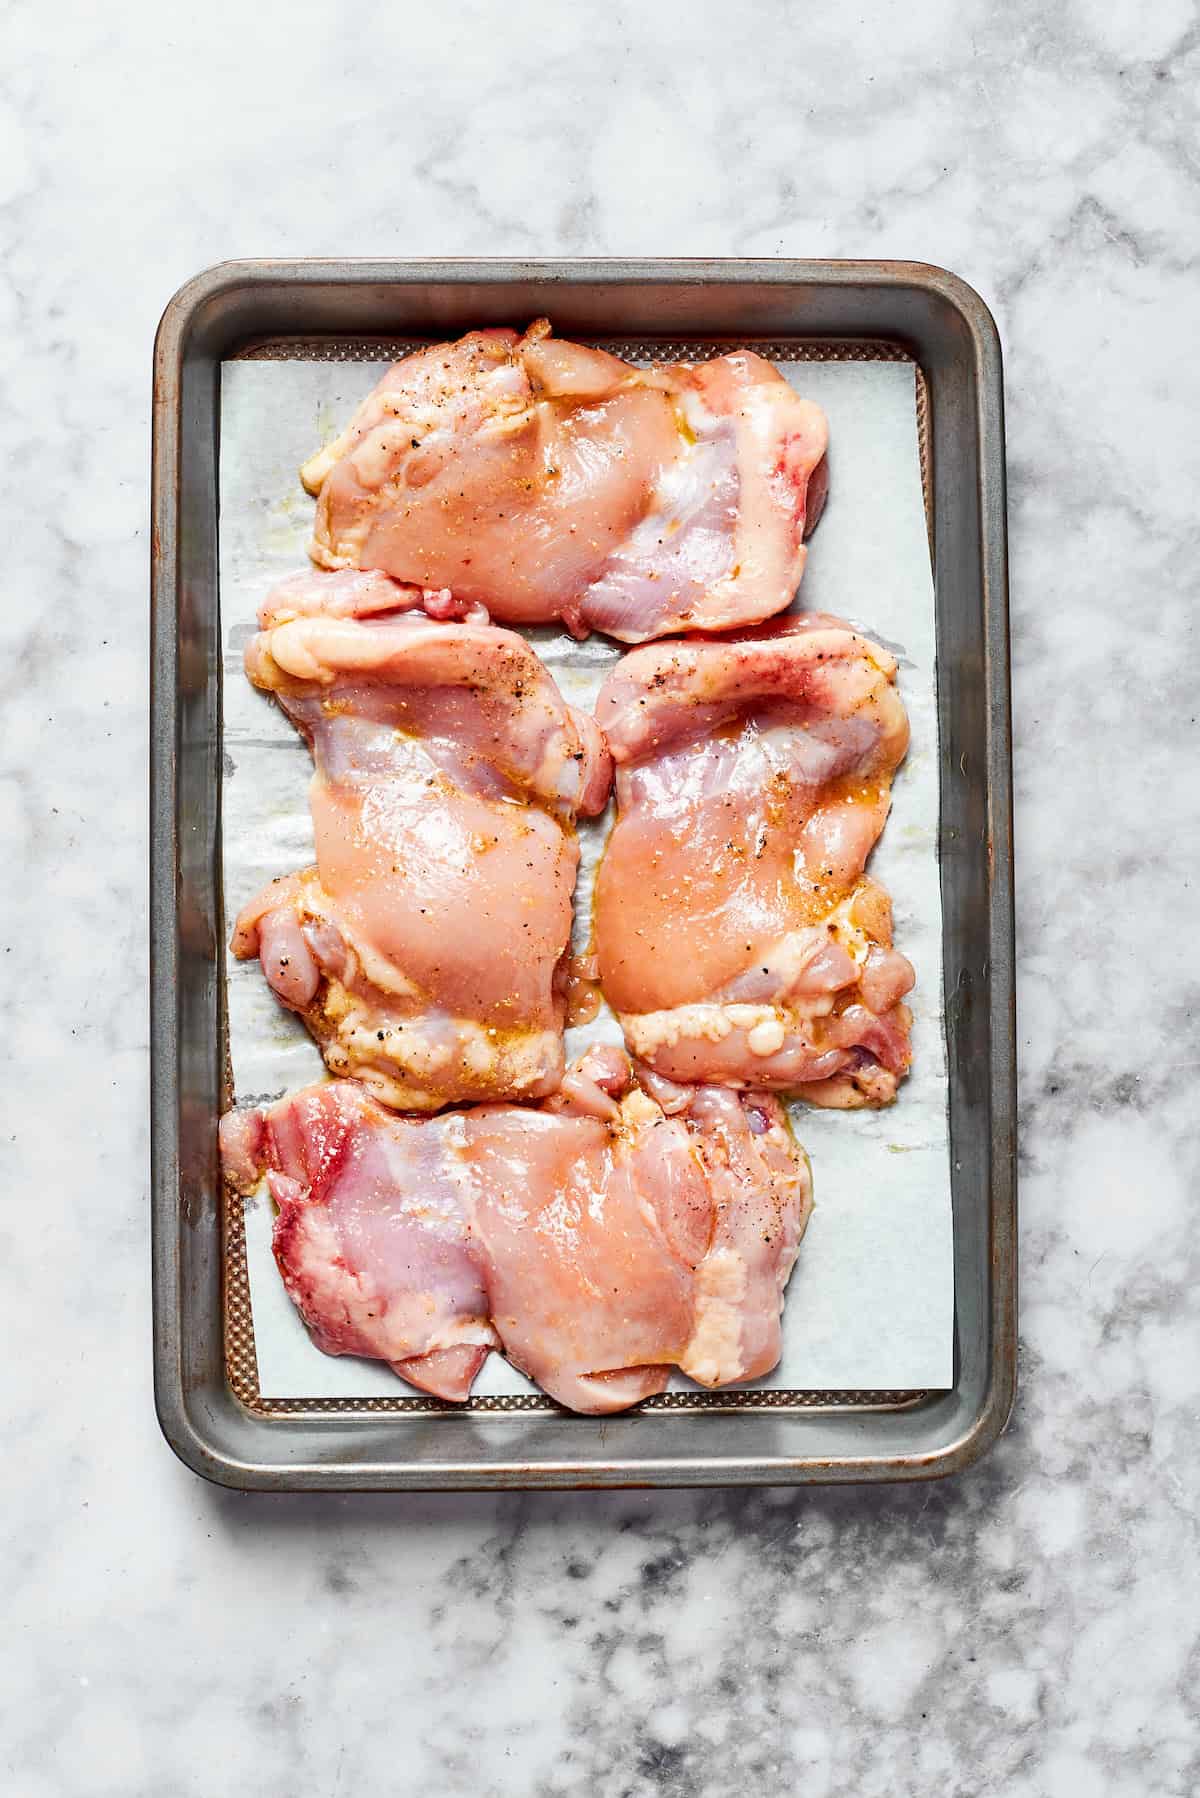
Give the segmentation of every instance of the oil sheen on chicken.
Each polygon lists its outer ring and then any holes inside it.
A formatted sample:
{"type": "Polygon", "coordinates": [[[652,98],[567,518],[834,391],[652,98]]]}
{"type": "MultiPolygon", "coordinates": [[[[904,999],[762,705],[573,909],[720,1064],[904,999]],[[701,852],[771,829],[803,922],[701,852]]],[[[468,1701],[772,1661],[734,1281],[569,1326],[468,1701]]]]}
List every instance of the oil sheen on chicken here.
{"type": "Polygon", "coordinates": [[[486,607],[495,620],[526,625],[560,619],[580,637],[594,627],[631,644],[680,631],[725,629],[769,618],[790,603],[806,561],[803,539],[823,501],[827,423],[819,407],[801,398],[769,363],[751,351],[737,351],[703,363],[637,368],[608,353],[554,338],[542,319],[523,334],[494,328],[420,351],[390,368],[342,434],[306,464],[301,478],[318,500],[312,555],[321,567],[370,569],[486,607]]]}
{"type": "Polygon", "coordinates": [[[603,808],[612,768],[594,721],[566,704],[532,648],[521,637],[472,618],[430,617],[424,606],[453,610],[448,596],[411,594],[379,574],[308,575],[284,584],[266,603],[245,660],[251,681],[273,694],[312,746],[315,769],[310,791],[317,866],[275,881],[240,913],[232,942],[238,957],[258,956],[277,997],[303,1017],[334,1073],[359,1077],[380,1100],[402,1109],[429,1110],[460,1100],[541,1096],[556,1089],[562,1076],[567,953],[578,855],[573,818],[603,808]],[[390,588],[397,608],[384,610],[390,588]]]}
{"type": "Polygon", "coordinates": [[[908,723],[895,683],[895,658],[840,620],[812,613],[731,638],[653,645],[624,656],[601,691],[595,710],[615,758],[618,816],[595,881],[594,940],[603,992],[620,1017],[630,1051],[673,1081],[793,1091],[818,1104],[846,1107],[890,1103],[911,1060],[909,1010],[901,1001],[914,982],[911,964],[892,947],[891,907],[885,892],[863,870],[888,814],[892,777],[908,746],[908,723]]]}
{"type": "Polygon", "coordinates": [[[616,1412],[662,1390],[674,1365],[705,1386],[719,1386],[765,1374],[779,1361],[783,1296],[812,1203],[807,1161],[794,1142],[777,1101],[769,1095],[678,1089],[649,1075],[638,1085],[620,1050],[591,1050],[543,1108],[485,1105],[432,1118],[400,1118],[375,1103],[357,1082],[334,1081],[291,1096],[266,1111],[232,1112],[221,1123],[226,1176],[242,1191],[251,1191],[264,1171],[278,1208],[273,1249],[286,1287],[320,1349],[384,1360],[408,1382],[447,1399],[463,1400],[492,1346],[561,1403],[582,1413],[616,1412]]]}

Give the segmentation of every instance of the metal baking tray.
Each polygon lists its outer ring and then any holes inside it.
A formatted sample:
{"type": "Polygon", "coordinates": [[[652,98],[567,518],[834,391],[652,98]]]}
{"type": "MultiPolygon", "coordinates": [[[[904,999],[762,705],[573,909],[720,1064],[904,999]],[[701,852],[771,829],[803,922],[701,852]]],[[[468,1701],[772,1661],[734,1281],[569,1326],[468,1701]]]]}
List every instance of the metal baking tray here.
{"type": "Polygon", "coordinates": [[[1014,1400],[1016,1348],[1015,1055],[1006,519],[1001,350],[984,302],[956,276],[924,264],[795,261],[229,262],[194,278],[169,302],[156,338],[154,372],[151,781],[152,1225],[156,1407],[166,1439],[189,1468],[238,1489],[427,1489],[793,1484],[938,1477],[967,1467],[1000,1435],[1014,1400]],[[217,579],[220,364],[269,341],[272,354],[360,354],[364,342],[452,337],[474,326],[519,322],[549,312],[558,334],[594,340],[776,344],[792,355],[894,355],[914,362],[935,578],[939,664],[940,838],[956,1295],[954,1388],[938,1393],[758,1393],[740,1406],[693,1398],[607,1419],[570,1416],[543,1401],[479,1401],[466,1410],[401,1400],[262,1401],[257,1389],[238,1212],[225,1203],[216,1150],[216,1122],[227,1100],[221,884],[221,640],[217,579]]]}

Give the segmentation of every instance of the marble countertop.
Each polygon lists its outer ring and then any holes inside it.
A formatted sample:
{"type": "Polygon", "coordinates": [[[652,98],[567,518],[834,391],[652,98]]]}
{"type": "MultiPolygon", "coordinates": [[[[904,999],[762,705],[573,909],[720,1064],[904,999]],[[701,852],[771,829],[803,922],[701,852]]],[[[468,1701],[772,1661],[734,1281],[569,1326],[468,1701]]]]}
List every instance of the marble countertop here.
{"type": "Polygon", "coordinates": [[[928,1794],[1149,1798],[1199,1787],[1197,1469],[1200,1423],[1200,1261],[1187,1195],[1197,1193],[1195,924],[1196,560],[1200,29],[1189,0],[882,4],[846,8],[416,5],[93,6],[16,0],[0,30],[0,403],[10,516],[4,574],[0,811],[10,872],[3,899],[5,1243],[0,1278],[9,1342],[1,1767],[13,1797],[414,1792],[477,1798],[928,1794]],[[208,1488],[176,1463],[157,1435],[149,1374],[145,785],[150,341],[164,301],[195,270],[231,255],[691,253],[903,257],[951,266],[994,306],[1007,353],[1015,684],[1022,1132],[1022,1385],[1012,1429],[982,1465],[955,1482],[907,1490],[417,1498],[242,1497],[208,1488]]]}

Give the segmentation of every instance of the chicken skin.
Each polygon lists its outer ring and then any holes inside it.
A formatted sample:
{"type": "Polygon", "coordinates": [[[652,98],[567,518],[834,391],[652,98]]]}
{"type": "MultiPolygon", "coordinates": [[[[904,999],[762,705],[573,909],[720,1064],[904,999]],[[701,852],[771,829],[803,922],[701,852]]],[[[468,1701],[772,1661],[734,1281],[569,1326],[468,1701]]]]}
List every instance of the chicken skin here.
{"type": "Polygon", "coordinates": [[[292,1094],[266,1111],[232,1111],[221,1120],[220,1147],[226,1178],[245,1194],[254,1190],[264,1172],[277,1210],[272,1248],[282,1277],[317,1346],[330,1355],[354,1354],[385,1361],[412,1385],[445,1399],[464,1399],[497,1337],[492,1327],[458,1164],[446,1134],[454,1132],[451,1114],[422,1122],[402,1121],[373,1101],[357,1081],[334,1081],[292,1094]]]}
{"type": "Polygon", "coordinates": [[[687,630],[722,630],[767,619],[790,604],[807,556],[803,541],[823,498],[827,424],[819,407],[799,397],[767,361],[742,350],[703,363],[637,368],[608,353],[554,338],[541,319],[522,336],[504,328],[480,331],[407,357],[387,372],[342,434],[304,466],[301,479],[318,501],[311,556],[323,569],[379,569],[402,581],[484,606],[500,622],[524,625],[560,620],[579,637],[597,628],[629,644],[687,630]]]}
{"type": "Polygon", "coordinates": [[[374,1102],[357,1082],[336,1081],[290,1096],[266,1111],[232,1112],[222,1122],[221,1143],[226,1176],[242,1191],[251,1191],[264,1171],[279,1210],[272,1244],[285,1285],[320,1349],[384,1360],[408,1382],[446,1399],[464,1399],[491,1346],[570,1409],[594,1414],[621,1410],[664,1388],[673,1365],[708,1387],[766,1374],[779,1361],[782,1297],[811,1207],[809,1170],[775,1098],[710,1089],[684,1092],[658,1083],[668,1111],[636,1082],[620,1050],[592,1049],[542,1109],[491,1104],[424,1119],[397,1117],[374,1102]]]}
{"type": "Polygon", "coordinates": [[[618,817],[597,874],[593,940],[604,994],[619,1016],[631,1052],[672,1081],[794,1091],[816,1104],[846,1107],[890,1103],[911,1060],[909,1011],[901,1001],[914,982],[912,965],[893,948],[890,901],[863,870],[889,811],[892,777],[908,746],[908,723],[895,683],[895,658],[840,620],[815,613],[730,638],[686,641],[644,647],[621,659],[597,699],[596,714],[615,759],[618,817]]]}
{"type": "Polygon", "coordinates": [[[315,769],[310,791],[317,866],[272,882],[238,917],[232,947],[241,959],[257,955],[279,999],[303,1017],[335,1074],[356,1076],[384,1103],[417,1111],[471,1099],[536,1098],[556,1090],[562,1076],[566,965],[579,849],[571,827],[576,815],[602,810],[610,783],[611,763],[593,720],[565,704],[533,649],[516,634],[470,619],[432,618],[401,588],[394,611],[383,610],[387,577],[353,573],[288,581],[267,600],[245,659],[251,681],[274,695],[312,747],[315,769]]]}

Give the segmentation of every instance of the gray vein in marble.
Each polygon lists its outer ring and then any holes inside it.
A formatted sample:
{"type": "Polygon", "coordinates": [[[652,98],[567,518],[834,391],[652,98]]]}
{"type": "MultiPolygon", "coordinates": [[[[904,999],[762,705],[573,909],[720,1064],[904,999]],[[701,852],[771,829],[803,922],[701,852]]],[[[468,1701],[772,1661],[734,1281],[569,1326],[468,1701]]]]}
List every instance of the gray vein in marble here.
{"type": "Polygon", "coordinates": [[[15,1798],[205,1798],[216,1792],[631,1798],[811,1797],[1183,1798],[1199,1789],[1200,1253],[1190,1211],[1200,1184],[1192,1079],[1197,1060],[1197,604],[1200,377],[1191,345],[1200,308],[1200,26],[1193,1],[867,1],[857,8],[414,5],[91,6],[18,0],[0,13],[0,392],[9,511],[1,618],[0,805],[10,872],[2,890],[4,1318],[15,1353],[3,1400],[7,1450],[0,1769],[15,1798]],[[951,1485],[910,1491],[355,1500],[240,1497],[208,1490],[172,1461],[153,1425],[148,1367],[145,680],[150,340],[162,305],[195,270],[229,255],[503,253],[872,255],[931,260],[961,272],[992,304],[1005,341],[1011,486],[1022,1100],[1022,1386],[1014,1426],[987,1462],[951,1485]]]}

